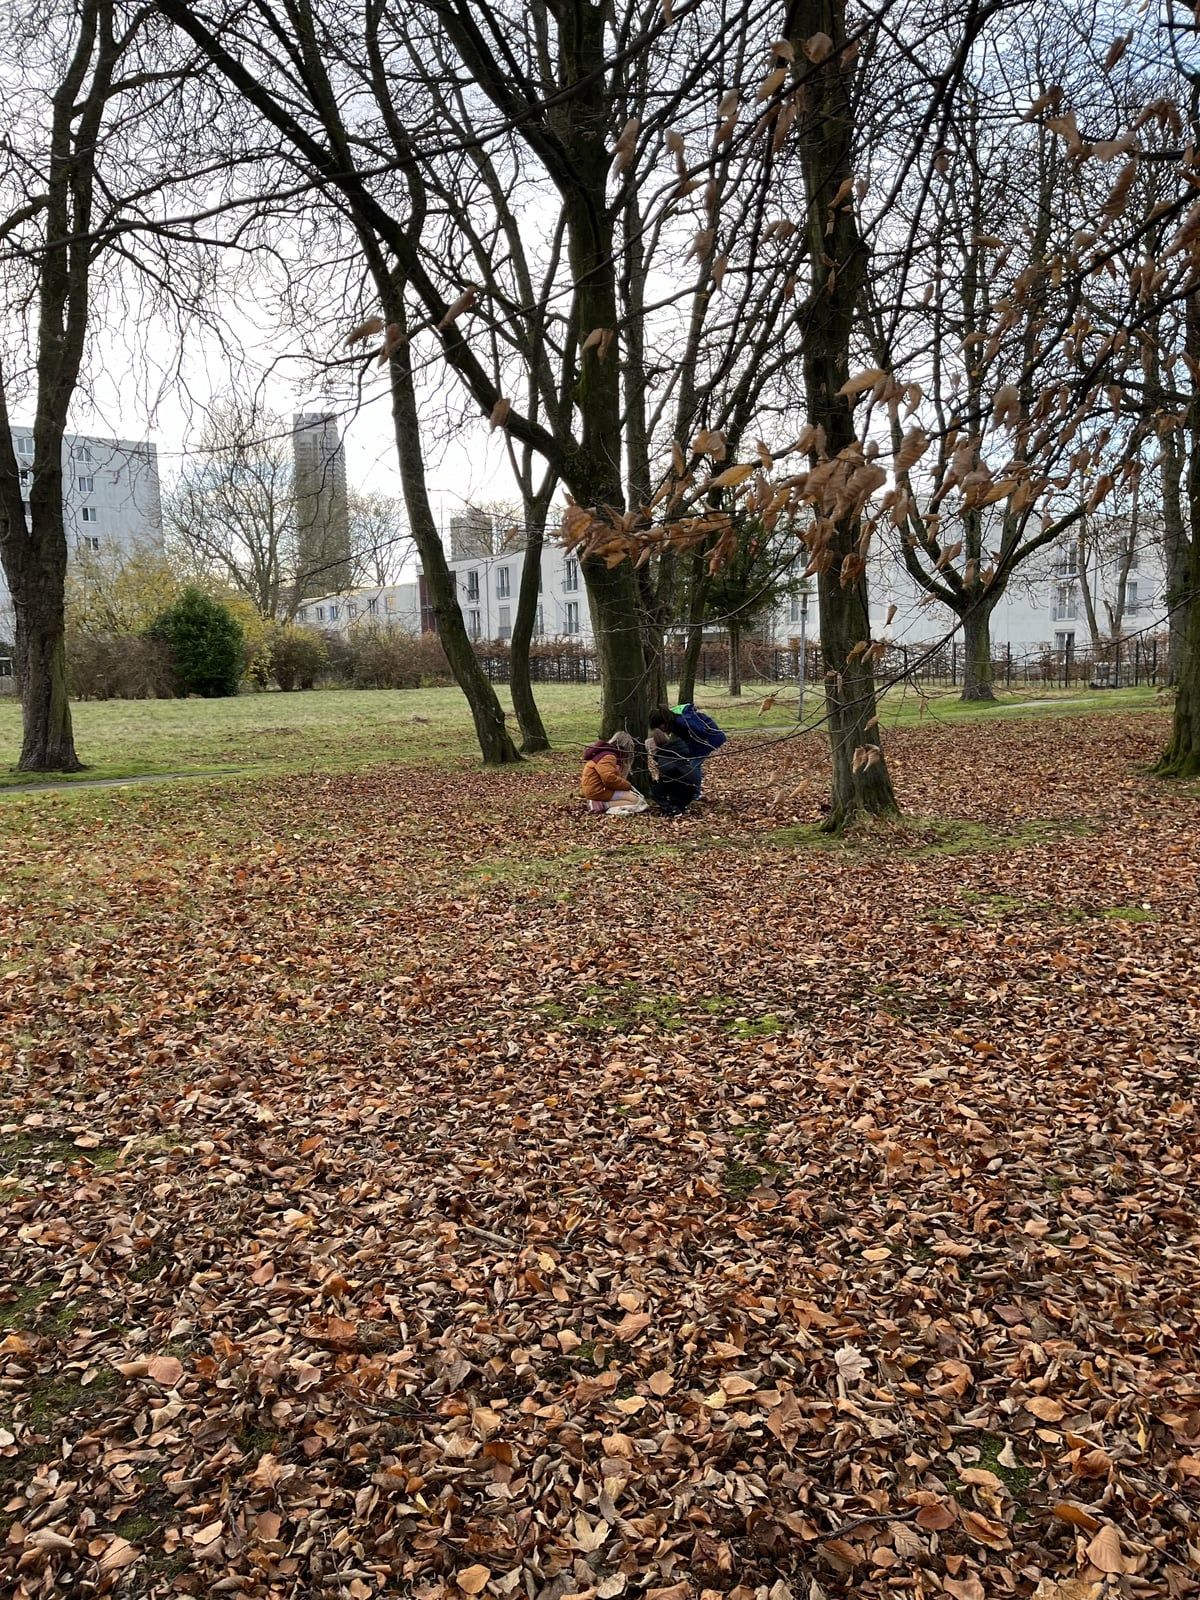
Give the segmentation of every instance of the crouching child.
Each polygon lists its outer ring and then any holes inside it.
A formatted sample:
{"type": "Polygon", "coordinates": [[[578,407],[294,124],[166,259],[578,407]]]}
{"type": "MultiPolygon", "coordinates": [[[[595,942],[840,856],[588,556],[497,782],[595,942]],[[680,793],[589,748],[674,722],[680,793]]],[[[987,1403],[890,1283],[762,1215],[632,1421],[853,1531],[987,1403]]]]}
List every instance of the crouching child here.
{"type": "Polygon", "coordinates": [[[686,811],[700,793],[700,765],[677,730],[676,720],[671,712],[662,709],[651,716],[647,748],[655,778],[651,786],[651,797],[666,816],[676,816],[686,811]]]}
{"type": "Polygon", "coordinates": [[[648,809],[646,801],[630,783],[629,778],[636,748],[634,739],[629,733],[622,730],[613,734],[610,739],[596,742],[585,750],[579,790],[593,814],[636,814],[648,809]]]}

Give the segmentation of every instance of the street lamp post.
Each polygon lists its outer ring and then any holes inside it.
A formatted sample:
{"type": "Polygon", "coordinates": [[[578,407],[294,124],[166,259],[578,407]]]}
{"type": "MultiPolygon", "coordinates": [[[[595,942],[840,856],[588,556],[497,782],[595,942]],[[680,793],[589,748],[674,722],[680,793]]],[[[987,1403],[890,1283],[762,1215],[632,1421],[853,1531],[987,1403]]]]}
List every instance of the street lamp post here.
{"type": "Polygon", "coordinates": [[[798,670],[798,706],[797,719],[798,723],[803,723],[806,682],[806,654],[807,636],[808,590],[806,585],[800,596],[800,644],[798,670]]]}

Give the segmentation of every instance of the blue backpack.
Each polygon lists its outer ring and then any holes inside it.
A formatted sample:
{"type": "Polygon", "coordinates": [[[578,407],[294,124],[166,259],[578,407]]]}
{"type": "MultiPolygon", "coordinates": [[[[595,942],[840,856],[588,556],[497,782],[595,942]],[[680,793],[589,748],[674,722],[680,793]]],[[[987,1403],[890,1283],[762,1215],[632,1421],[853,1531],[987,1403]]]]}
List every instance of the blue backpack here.
{"type": "Polygon", "coordinates": [[[727,736],[710,716],[698,709],[694,704],[689,703],[675,708],[675,714],[681,726],[682,735],[688,744],[692,755],[699,760],[703,760],[727,741],[727,736]]]}

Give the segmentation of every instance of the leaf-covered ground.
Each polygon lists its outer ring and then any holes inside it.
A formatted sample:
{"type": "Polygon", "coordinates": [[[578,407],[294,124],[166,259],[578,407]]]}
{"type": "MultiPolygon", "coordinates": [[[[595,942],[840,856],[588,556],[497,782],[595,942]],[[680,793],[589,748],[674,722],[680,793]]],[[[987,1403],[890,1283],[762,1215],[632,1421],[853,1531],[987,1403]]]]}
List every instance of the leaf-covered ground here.
{"type": "Polygon", "coordinates": [[[502,774],[401,769],[251,784],[29,797],[0,811],[0,1197],[0,1589],[22,1595],[445,1596],[712,1598],[1190,1596],[1199,1590],[1200,1438],[1197,1076],[1200,1036],[1197,795],[1141,776],[1164,731],[1157,715],[900,730],[889,744],[910,821],[852,846],[821,844],[810,827],[825,783],[820,741],[738,742],[711,766],[712,806],[682,821],[585,819],[573,802],[574,762],[562,757],[502,774]]]}

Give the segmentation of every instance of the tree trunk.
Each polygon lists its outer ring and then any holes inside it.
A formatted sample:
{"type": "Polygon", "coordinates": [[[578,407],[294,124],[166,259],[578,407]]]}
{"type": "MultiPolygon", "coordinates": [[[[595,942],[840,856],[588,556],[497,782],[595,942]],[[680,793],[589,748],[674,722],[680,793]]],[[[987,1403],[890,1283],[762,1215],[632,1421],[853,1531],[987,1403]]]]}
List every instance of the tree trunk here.
{"type": "Polygon", "coordinates": [[[522,574],[510,646],[510,687],[514,708],[522,738],[522,751],[527,754],[548,750],[550,743],[534,696],[530,671],[530,649],[539,601],[541,562],[547,506],[544,501],[525,501],[526,542],[522,574]]]}
{"type": "Polygon", "coordinates": [[[16,662],[23,712],[23,739],[18,769],[30,772],[76,772],[84,769],[75,751],[67,679],[63,607],[55,603],[54,595],[63,591],[61,583],[37,589],[23,599],[14,592],[16,612],[16,662]]]}
{"type": "MultiPolygon", "coordinates": [[[[850,348],[860,296],[867,275],[868,255],[852,206],[844,205],[830,218],[829,197],[846,192],[853,180],[852,62],[841,62],[846,41],[844,0],[796,0],[789,15],[789,35],[799,58],[805,41],[820,32],[833,39],[834,52],[808,73],[810,103],[799,132],[810,256],[810,294],[803,366],[809,422],[824,429],[827,455],[834,457],[856,438],[851,401],[839,392],[850,376],[850,348]]],[[[830,567],[818,576],[818,591],[833,783],[826,831],[838,831],[862,814],[893,815],[898,808],[874,723],[876,711],[873,675],[861,654],[851,661],[850,652],[871,637],[865,575],[846,585],[840,578],[845,557],[857,554],[861,533],[859,518],[844,514],[836,523],[830,567]]]]}
{"type": "Polygon", "coordinates": [[[679,704],[693,703],[695,697],[695,683],[699,658],[703,643],[703,622],[707,601],[708,584],[707,563],[703,554],[697,553],[691,557],[691,571],[689,577],[689,605],[686,643],[678,688],[679,704]]]}
{"type": "Polygon", "coordinates": [[[602,561],[590,560],[584,565],[602,689],[600,732],[603,737],[624,728],[640,739],[645,736],[650,708],[634,571],[629,561],[609,570],[602,561]]]}
{"type": "Polygon", "coordinates": [[[887,816],[898,811],[887,768],[878,743],[878,730],[865,726],[876,714],[873,674],[860,657],[853,661],[847,660],[852,647],[870,634],[865,602],[860,585],[845,586],[835,581],[819,584],[822,659],[825,669],[826,712],[833,764],[832,806],[823,826],[825,831],[838,831],[864,814],[887,816]],[[870,763],[854,773],[855,752],[866,749],[870,763]]]}
{"type": "Polygon", "coordinates": [[[736,623],[730,623],[728,629],[729,660],[728,665],[728,692],[731,698],[742,696],[741,659],[741,629],[736,623]]]}
{"type": "Polygon", "coordinates": [[[1182,501],[1182,483],[1185,445],[1179,434],[1171,430],[1164,438],[1162,477],[1165,570],[1169,636],[1169,684],[1178,685],[1183,671],[1189,614],[1186,598],[1189,586],[1190,546],[1182,501]]]}
{"type": "Polygon", "coordinates": [[[967,607],[962,619],[964,638],[964,679],[961,697],[963,701],[986,702],[995,700],[991,654],[990,623],[991,608],[977,599],[967,607]]]}
{"type": "Polygon", "coordinates": [[[1194,542],[1190,578],[1193,597],[1187,607],[1180,670],[1176,685],[1176,696],[1171,738],[1155,769],[1157,774],[1164,777],[1185,778],[1200,776],[1200,601],[1194,592],[1200,588],[1200,542],[1194,542]]]}
{"type": "Polygon", "coordinates": [[[1183,618],[1172,735],[1156,769],[1161,776],[1190,777],[1200,774],[1200,384],[1195,375],[1200,358],[1200,298],[1193,294],[1187,304],[1185,347],[1190,358],[1192,382],[1185,429],[1180,440],[1175,488],[1181,516],[1173,551],[1179,571],[1176,575],[1168,565],[1170,593],[1183,618]],[[1178,492],[1186,463],[1186,492],[1180,496],[1178,492]],[[1186,506],[1187,526],[1181,521],[1186,506]]]}
{"type": "MultiPolygon", "coordinates": [[[[505,725],[505,715],[496,694],[473,649],[458,601],[454,578],[449,569],[428,498],[409,345],[404,344],[390,362],[393,418],[403,493],[413,540],[419,554],[442,645],[454,676],[469,705],[484,763],[501,765],[522,760],[505,725]]],[[[402,305],[393,305],[393,320],[402,321],[402,305]]]]}
{"type": "Polygon", "coordinates": [[[665,629],[663,625],[663,610],[655,584],[647,567],[637,570],[642,645],[645,662],[646,697],[650,706],[664,705],[667,700],[667,685],[665,629]]]}
{"type": "MultiPolygon", "coordinates": [[[[1088,553],[1086,537],[1087,533],[1087,518],[1081,520],[1076,540],[1076,563],[1080,589],[1093,650],[1099,653],[1102,644],[1090,579],[1087,568],[1088,553]]],[[[1101,573],[1101,565],[1098,557],[1097,562],[1097,575],[1101,573]]]]}

